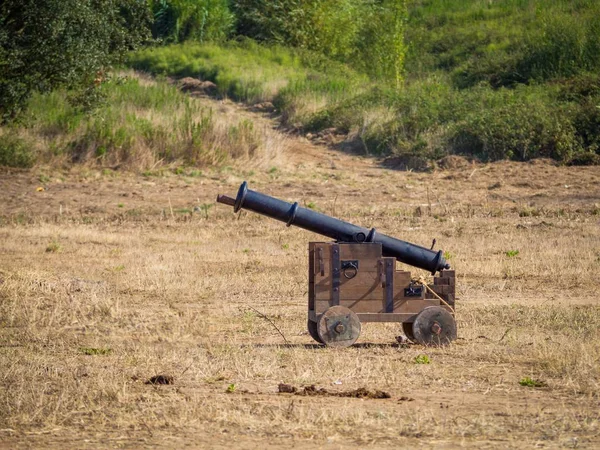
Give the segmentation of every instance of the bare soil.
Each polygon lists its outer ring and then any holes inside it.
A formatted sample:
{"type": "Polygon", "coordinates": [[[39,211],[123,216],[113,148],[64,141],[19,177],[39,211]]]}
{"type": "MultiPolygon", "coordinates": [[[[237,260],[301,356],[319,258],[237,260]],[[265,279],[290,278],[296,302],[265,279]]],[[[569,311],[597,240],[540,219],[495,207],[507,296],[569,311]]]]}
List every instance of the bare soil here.
{"type": "MultiPolygon", "coordinates": [[[[416,446],[498,448],[545,447],[597,448],[600,444],[600,302],[597,270],[600,262],[600,172],[597,167],[560,167],[550,162],[477,164],[453,157],[427,173],[388,169],[376,158],[337,150],[352,145],[337,135],[306,137],[290,135],[285,153],[269,168],[234,165],[220,169],[205,169],[201,175],[163,173],[147,176],[82,167],[63,169],[40,167],[27,171],[3,169],[0,181],[0,448],[208,447],[213,448],[347,448],[416,446]],[[434,237],[457,272],[459,340],[440,350],[395,342],[401,328],[394,324],[366,324],[356,346],[340,350],[318,346],[306,332],[307,242],[323,238],[247,212],[234,216],[229,207],[214,204],[217,193],[233,195],[244,179],[252,188],[428,247],[434,237]],[[286,344],[268,321],[251,311],[249,305],[269,317],[286,337],[286,344]],[[170,383],[145,383],[156,375],[169,376],[170,383]],[[428,355],[430,364],[417,364],[418,355],[428,355]],[[280,384],[292,386],[292,392],[280,393],[280,384]],[[545,387],[529,387],[527,377],[545,387]],[[374,398],[379,390],[391,398],[374,398]]],[[[220,114],[238,114],[276,129],[277,123],[268,115],[235,104],[205,99],[220,114]]]]}

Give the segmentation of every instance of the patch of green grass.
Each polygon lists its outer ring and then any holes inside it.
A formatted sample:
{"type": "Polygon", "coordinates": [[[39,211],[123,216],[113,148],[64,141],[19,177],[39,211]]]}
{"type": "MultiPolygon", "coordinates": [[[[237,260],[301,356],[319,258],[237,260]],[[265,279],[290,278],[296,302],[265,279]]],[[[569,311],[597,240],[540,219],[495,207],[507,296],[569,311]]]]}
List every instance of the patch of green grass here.
{"type": "Polygon", "coordinates": [[[505,252],[505,255],[510,258],[518,256],[520,252],[518,251],[520,250],[510,250],[505,252]]]}
{"type": "Polygon", "coordinates": [[[232,383],[231,384],[230,383],[226,389],[226,393],[234,393],[236,390],[236,385],[232,383]]]}
{"type": "Polygon", "coordinates": [[[107,347],[96,348],[90,347],[81,347],[80,346],[79,351],[85,355],[91,356],[95,356],[100,355],[104,356],[108,355],[112,353],[112,349],[111,349],[107,347]]]}
{"type": "Polygon", "coordinates": [[[421,355],[417,355],[414,359],[414,363],[417,364],[430,364],[430,358],[429,356],[424,354],[419,354],[421,355]]]}
{"type": "Polygon", "coordinates": [[[219,95],[251,103],[273,99],[278,87],[294,81],[305,79],[308,73],[303,67],[299,57],[291,50],[276,46],[264,46],[248,40],[241,42],[221,45],[209,44],[188,43],[163,47],[156,47],[133,53],[129,56],[128,63],[130,67],[157,75],[164,75],[182,77],[193,77],[211,81],[216,84],[219,95]]]}
{"type": "Polygon", "coordinates": [[[546,387],[547,385],[545,382],[527,377],[523,377],[519,382],[520,385],[526,387],[532,387],[537,388],[546,387]]]}

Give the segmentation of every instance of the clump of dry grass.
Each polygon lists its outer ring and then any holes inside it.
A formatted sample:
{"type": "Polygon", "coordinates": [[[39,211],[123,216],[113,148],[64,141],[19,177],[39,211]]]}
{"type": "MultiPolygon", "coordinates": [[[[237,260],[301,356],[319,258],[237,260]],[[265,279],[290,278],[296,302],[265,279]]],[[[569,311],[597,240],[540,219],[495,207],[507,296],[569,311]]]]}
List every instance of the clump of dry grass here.
{"type": "Polygon", "coordinates": [[[68,103],[62,93],[34,96],[29,109],[31,123],[28,128],[28,138],[41,142],[34,159],[38,161],[53,164],[76,162],[107,167],[119,167],[143,171],[166,165],[219,166],[230,164],[259,167],[277,158],[286,145],[282,136],[273,132],[270,128],[254,122],[251,117],[215,114],[212,106],[208,106],[199,99],[192,98],[180,92],[166,81],[154,81],[129,71],[123,76],[109,81],[102,87],[107,97],[103,105],[91,115],[85,115],[68,103]]]}

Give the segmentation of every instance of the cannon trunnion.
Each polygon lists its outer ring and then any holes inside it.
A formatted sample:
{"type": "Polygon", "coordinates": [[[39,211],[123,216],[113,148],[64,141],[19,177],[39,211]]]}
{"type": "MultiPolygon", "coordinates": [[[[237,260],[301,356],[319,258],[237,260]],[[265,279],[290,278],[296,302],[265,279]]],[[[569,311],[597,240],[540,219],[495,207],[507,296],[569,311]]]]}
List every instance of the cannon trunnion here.
{"type": "Polygon", "coordinates": [[[444,260],[442,251],[435,251],[390,237],[325,215],[248,189],[246,182],[241,185],[236,199],[219,195],[216,201],[232,206],[236,212],[244,208],[311,231],[333,238],[335,242],[309,242],[308,331],[315,341],[334,347],[344,347],[352,345],[360,335],[362,322],[400,322],[405,335],[412,341],[426,345],[444,345],[456,339],[456,325],[454,317],[455,291],[455,273],[444,260]],[[429,271],[436,275],[432,284],[412,279],[410,272],[396,269],[397,260],[429,271]]]}

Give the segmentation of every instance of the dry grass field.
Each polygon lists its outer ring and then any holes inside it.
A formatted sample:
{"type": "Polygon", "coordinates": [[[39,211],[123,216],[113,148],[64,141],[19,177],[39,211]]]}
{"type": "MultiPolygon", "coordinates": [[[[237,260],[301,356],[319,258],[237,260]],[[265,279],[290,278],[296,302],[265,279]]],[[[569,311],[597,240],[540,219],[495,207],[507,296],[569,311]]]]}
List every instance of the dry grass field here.
{"type": "Polygon", "coordinates": [[[149,447],[260,448],[469,447],[486,448],[559,447],[598,448],[600,441],[600,172],[597,167],[559,168],[548,162],[472,165],[456,159],[430,173],[394,171],[373,160],[318,147],[300,138],[292,138],[273,166],[241,166],[176,175],[169,172],[146,176],[84,168],[61,170],[41,167],[25,172],[4,170],[0,181],[0,447],[125,448],[149,447]],[[398,324],[366,324],[356,346],[339,350],[317,346],[306,332],[307,242],[323,238],[251,213],[233,214],[230,207],[214,204],[217,193],[234,194],[243,179],[255,189],[428,247],[434,237],[457,272],[459,340],[444,349],[397,343],[398,324]],[[329,395],[307,396],[278,393],[278,383],[325,388],[330,395],[362,388],[389,392],[389,399],[366,399],[329,395]],[[174,377],[171,385],[152,385],[145,382],[158,374],[174,377]],[[286,341],[261,314],[266,315],[284,335],[286,341]]]}

